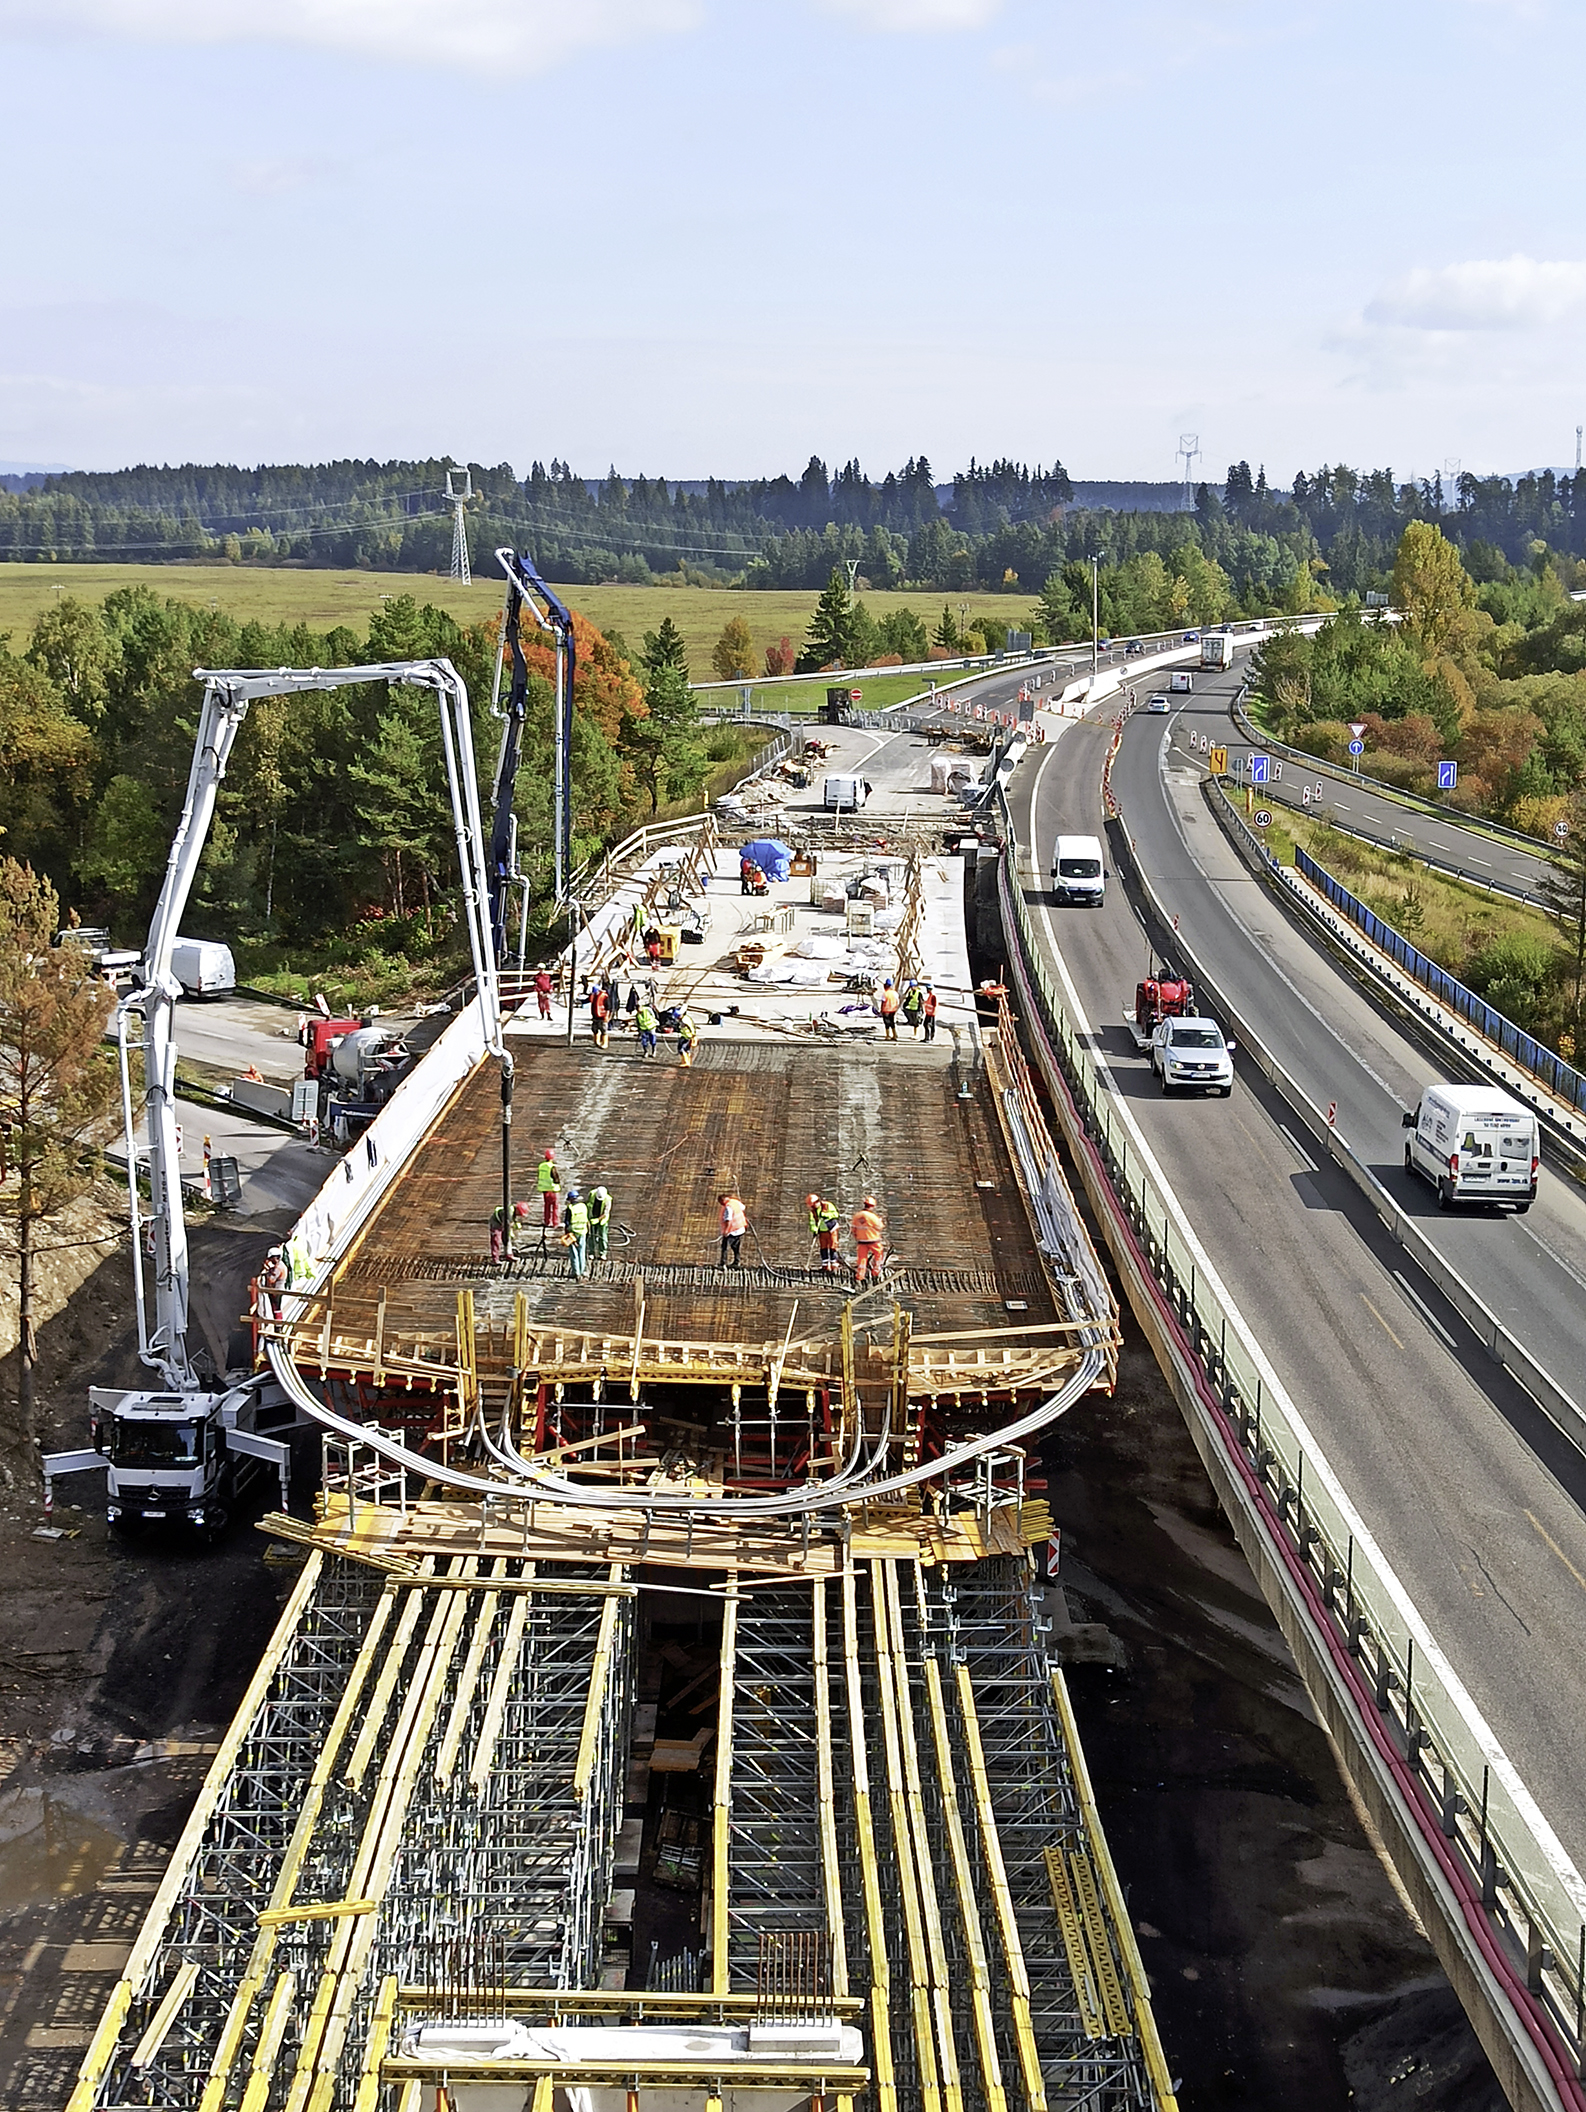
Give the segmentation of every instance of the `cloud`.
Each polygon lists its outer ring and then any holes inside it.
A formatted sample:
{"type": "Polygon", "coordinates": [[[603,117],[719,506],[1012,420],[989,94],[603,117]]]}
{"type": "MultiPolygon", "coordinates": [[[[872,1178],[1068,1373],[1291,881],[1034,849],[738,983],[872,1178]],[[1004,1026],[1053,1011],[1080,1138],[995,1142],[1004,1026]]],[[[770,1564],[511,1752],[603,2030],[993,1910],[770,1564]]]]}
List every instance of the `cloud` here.
{"type": "Polygon", "coordinates": [[[583,48],[621,44],[652,35],[689,30],[702,20],[701,0],[493,0],[270,0],[262,7],[257,0],[0,0],[0,33],[22,31],[56,36],[75,32],[163,43],[198,44],[269,42],[314,47],[398,62],[448,66],[485,73],[542,71],[583,48]]]}
{"type": "Polygon", "coordinates": [[[1381,290],[1363,311],[1367,323],[1426,331],[1524,330],[1559,322],[1586,300],[1586,262],[1539,261],[1518,254],[1503,261],[1471,261],[1438,268],[1419,267],[1381,290]]]}
{"type": "Polygon", "coordinates": [[[1001,11],[1002,0],[820,0],[826,11],[853,17],[865,28],[881,31],[900,31],[908,33],[950,31],[981,28],[1001,11]]]}

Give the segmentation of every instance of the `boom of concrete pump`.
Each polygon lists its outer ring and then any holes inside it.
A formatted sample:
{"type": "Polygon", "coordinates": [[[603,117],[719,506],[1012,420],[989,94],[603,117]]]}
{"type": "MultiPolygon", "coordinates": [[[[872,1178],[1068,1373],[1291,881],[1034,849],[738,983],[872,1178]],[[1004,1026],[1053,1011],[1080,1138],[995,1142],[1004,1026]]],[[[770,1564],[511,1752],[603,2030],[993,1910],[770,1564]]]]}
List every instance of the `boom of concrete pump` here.
{"type": "Polygon", "coordinates": [[[506,961],[509,888],[516,883],[524,889],[520,922],[520,963],[527,922],[527,883],[518,865],[513,800],[526,707],[528,672],[522,649],[521,624],[525,609],[540,629],[554,635],[556,659],[553,740],[553,883],[556,903],[563,901],[571,876],[571,742],[576,653],[572,614],[545,582],[527,556],[504,547],[495,553],[507,582],[492,708],[503,720],[493,788],[493,824],[490,851],[492,923],[497,963],[506,961]],[[501,699],[502,664],[509,656],[511,665],[505,704],[501,699]]]}
{"type": "Polygon", "coordinates": [[[504,1047],[468,698],[464,683],[448,659],[328,669],[194,672],[205,685],[187,791],[149,933],[143,986],[122,999],[117,1015],[140,1357],[160,1378],[159,1390],[91,1389],[92,1449],[45,1456],[47,1501],[56,1476],[99,1466],[107,1471],[107,1515],[125,1529],[150,1519],[177,1520],[208,1531],[220,1528],[239,1461],[259,1461],[276,1468],[286,1504],[291,1454],[285,1438],[266,1434],[274,1410],[288,1428],[296,1413],[269,1374],[235,1373],[218,1386],[189,1349],[189,1254],[181,1183],[176,1113],[174,1009],[183,991],[172,970],[172,952],[211,826],[218,792],[242,721],[254,699],[382,681],[427,687],[436,694],[460,866],[463,898],[485,1046],[502,1064],[508,1120],[511,1060],[504,1047]],[[131,1028],[142,1022],[150,1205],[145,1217],[139,1195],[130,1070],[131,1028]],[[146,1295],[144,1240],[148,1245],[153,1301],[146,1295]]]}

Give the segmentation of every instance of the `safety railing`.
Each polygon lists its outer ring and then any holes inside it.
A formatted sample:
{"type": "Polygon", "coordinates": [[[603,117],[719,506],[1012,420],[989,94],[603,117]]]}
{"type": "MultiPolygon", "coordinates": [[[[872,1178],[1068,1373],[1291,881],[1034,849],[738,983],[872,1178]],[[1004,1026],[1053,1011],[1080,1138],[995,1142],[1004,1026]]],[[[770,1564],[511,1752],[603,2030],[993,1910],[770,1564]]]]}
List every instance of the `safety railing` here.
{"type": "Polygon", "coordinates": [[[1295,863],[1301,875],[1414,980],[1501,1050],[1504,1055],[1577,1112],[1586,1112],[1586,1076],[1541,1042],[1532,1037],[1425,954],[1314,859],[1302,846],[1296,846],[1295,863]]]}
{"type": "Polygon", "coordinates": [[[1185,1217],[1104,1076],[1037,939],[1025,895],[1017,836],[1004,802],[1005,844],[1000,885],[1014,987],[1050,1085],[1067,1108],[1146,1273],[1188,1368],[1283,1567],[1300,1593],[1319,1642],[1443,1878],[1452,1886],[1486,1965],[1501,1984],[1563,2103],[1586,2105],[1586,1885],[1387,1563],[1242,1317],[1222,1293],[1185,1217]]]}

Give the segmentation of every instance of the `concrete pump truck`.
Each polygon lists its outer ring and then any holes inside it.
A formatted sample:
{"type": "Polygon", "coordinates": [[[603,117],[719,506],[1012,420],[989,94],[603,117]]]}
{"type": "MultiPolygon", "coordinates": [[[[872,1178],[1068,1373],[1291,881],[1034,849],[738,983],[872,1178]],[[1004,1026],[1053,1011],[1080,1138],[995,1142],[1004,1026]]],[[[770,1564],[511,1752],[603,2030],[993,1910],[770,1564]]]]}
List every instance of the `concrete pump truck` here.
{"type": "Polygon", "coordinates": [[[91,1448],[44,1457],[47,1496],[60,1475],[102,1467],[107,1476],[107,1516],[123,1532],[162,1519],[214,1535],[223,1527],[239,1470],[275,1467],[284,1507],[288,1499],[291,1456],[287,1434],[296,1418],[284,1390],[271,1374],[235,1369],[218,1381],[189,1343],[189,1253],[180,1175],[176,1101],[174,1012],[183,988],[173,971],[172,954],[213,818],[217,795],[241,724],[254,699],[384,681],[427,687],[436,694],[462,877],[462,891],[487,1049],[509,1068],[504,1046],[468,698],[465,685],[448,659],[327,669],[195,672],[205,687],[186,796],[149,933],[142,986],[124,996],[115,1015],[130,1204],[133,1269],[140,1358],[159,1378],[149,1390],[90,1389],[91,1448]],[[139,1047],[143,1056],[150,1200],[146,1215],[140,1199],[130,1054],[139,1047]]]}

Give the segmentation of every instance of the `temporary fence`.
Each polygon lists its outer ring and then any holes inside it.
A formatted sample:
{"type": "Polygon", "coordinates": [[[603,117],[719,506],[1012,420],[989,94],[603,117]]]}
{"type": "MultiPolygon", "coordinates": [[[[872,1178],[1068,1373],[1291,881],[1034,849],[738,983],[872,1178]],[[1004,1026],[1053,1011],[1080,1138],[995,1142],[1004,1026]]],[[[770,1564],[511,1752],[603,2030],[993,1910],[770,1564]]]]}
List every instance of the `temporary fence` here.
{"type": "Polygon", "coordinates": [[[1411,978],[1467,1022],[1513,1062],[1577,1112],[1586,1112],[1586,1076],[1513,1022],[1425,954],[1297,844],[1294,859],[1299,872],[1411,978]]]}
{"type": "Polygon", "coordinates": [[[1004,804],[1005,842],[999,885],[1013,988],[1049,1084],[1072,1117],[1070,1142],[1098,1180],[1141,1279],[1149,1283],[1194,1393],[1313,1637],[1335,1692],[1344,1696],[1379,1775],[1389,1781],[1460,1921],[1468,1947],[1507,2000],[1533,2069],[1545,2073],[1560,2103],[1586,2107],[1586,1889],[1556,1836],[1378,1549],[1376,1542],[1209,1265],[1178,1203],[1114,1093],[1042,952],[1027,903],[1013,818],[1004,804]]]}

